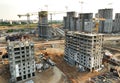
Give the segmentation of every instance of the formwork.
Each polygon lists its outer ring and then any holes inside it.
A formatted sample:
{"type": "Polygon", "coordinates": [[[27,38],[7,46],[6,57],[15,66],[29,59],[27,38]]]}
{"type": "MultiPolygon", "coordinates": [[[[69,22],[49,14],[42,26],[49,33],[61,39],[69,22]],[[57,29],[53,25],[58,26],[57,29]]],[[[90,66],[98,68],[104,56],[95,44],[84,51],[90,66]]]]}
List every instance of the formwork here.
{"type": "Polygon", "coordinates": [[[50,27],[48,25],[48,12],[46,11],[42,11],[38,13],[39,19],[38,25],[39,35],[41,38],[50,38],[50,27]]]}
{"type": "Polygon", "coordinates": [[[75,32],[70,31],[66,34],[65,45],[64,57],[67,62],[70,62],[69,59],[72,60],[73,60],[73,62],[75,61],[74,65],[78,64],[82,66],[87,69],[92,70],[101,68],[103,55],[102,56],[102,51],[103,35],[101,34],[90,34],[75,32]]]}
{"type": "Polygon", "coordinates": [[[16,41],[12,42],[9,42],[7,47],[7,51],[8,51],[10,66],[9,64],[10,68],[11,78],[11,83],[16,83],[20,81],[27,80],[25,79],[32,78],[34,75],[35,77],[35,67],[34,52],[34,44],[32,42],[26,41],[16,41]]]}
{"type": "Polygon", "coordinates": [[[112,30],[113,26],[113,20],[111,19],[106,19],[104,23],[104,33],[110,33],[114,31],[112,31],[113,29],[112,30]]]}

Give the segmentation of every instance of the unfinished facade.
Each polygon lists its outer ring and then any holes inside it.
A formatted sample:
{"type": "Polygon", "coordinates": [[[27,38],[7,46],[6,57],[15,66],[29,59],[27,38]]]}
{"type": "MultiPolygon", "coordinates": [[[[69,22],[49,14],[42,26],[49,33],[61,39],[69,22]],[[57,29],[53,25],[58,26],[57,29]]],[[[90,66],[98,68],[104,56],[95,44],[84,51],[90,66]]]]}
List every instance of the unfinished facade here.
{"type": "Polygon", "coordinates": [[[69,63],[73,65],[78,65],[76,66],[83,67],[85,69],[89,69],[90,71],[94,70],[99,69],[101,68],[103,55],[102,54],[102,49],[103,35],[101,34],[90,34],[75,32],[69,31],[71,32],[67,32],[66,35],[65,50],[64,59],[69,63]]]}
{"type": "Polygon", "coordinates": [[[98,12],[99,18],[103,18],[106,19],[102,21],[102,19],[99,23],[99,32],[102,33],[111,33],[112,32],[113,24],[113,19],[112,21],[113,15],[113,9],[99,9],[98,12]]]}
{"type": "Polygon", "coordinates": [[[74,31],[87,32],[91,32],[92,30],[93,27],[94,29],[94,23],[92,19],[93,17],[93,13],[80,13],[78,17],[76,17],[76,12],[67,12],[67,16],[65,17],[64,18],[64,29],[65,29],[69,31],[74,31]]]}
{"type": "Polygon", "coordinates": [[[81,31],[86,32],[92,32],[92,30],[94,27],[93,17],[93,13],[80,13],[79,16],[80,21],[81,20],[80,22],[81,26],[80,24],[81,28],[81,31]]]}
{"type": "Polygon", "coordinates": [[[35,76],[35,67],[34,52],[34,44],[32,42],[26,41],[12,41],[14,42],[9,42],[8,45],[7,49],[8,51],[10,66],[11,79],[11,83],[22,82],[20,81],[25,80],[34,76],[35,76]]]}
{"type": "Polygon", "coordinates": [[[64,29],[66,29],[70,31],[76,31],[76,27],[74,26],[76,26],[75,21],[76,16],[76,12],[72,11],[73,12],[67,12],[67,17],[64,17],[64,29]]]}
{"type": "Polygon", "coordinates": [[[116,32],[120,32],[120,13],[116,13],[115,16],[114,24],[113,28],[113,32],[116,33],[116,32]]]}
{"type": "Polygon", "coordinates": [[[38,13],[39,17],[38,28],[39,32],[39,36],[42,38],[50,38],[50,27],[48,25],[48,12],[46,11],[42,11],[38,13]]]}

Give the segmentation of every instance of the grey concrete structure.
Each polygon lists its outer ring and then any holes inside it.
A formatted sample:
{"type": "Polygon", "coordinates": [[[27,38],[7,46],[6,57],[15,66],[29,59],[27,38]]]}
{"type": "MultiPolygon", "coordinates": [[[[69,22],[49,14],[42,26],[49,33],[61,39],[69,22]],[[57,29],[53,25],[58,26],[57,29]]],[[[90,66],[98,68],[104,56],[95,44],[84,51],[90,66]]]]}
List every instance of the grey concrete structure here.
{"type": "Polygon", "coordinates": [[[113,9],[99,9],[98,12],[99,18],[104,18],[106,20],[102,21],[102,19],[99,23],[99,32],[102,33],[111,33],[112,32],[113,24],[113,19],[112,21],[113,15],[113,9]]]}
{"type": "Polygon", "coordinates": [[[9,42],[7,48],[8,53],[9,57],[10,67],[11,79],[11,83],[16,83],[20,82],[29,78],[33,78],[31,77],[35,76],[35,67],[34,52],[34,44],[32,42],[26,41],[12,41],[14,42],[9,42]]]}
{"type": "Polygon", "coordinates": [[[120,13],[116,13],[115,16],[114,24],[113,28],[113,32],[116,33],[116,32],[120,32],[120,13]]]}
{"type": "Polygon", "coordinates": [[[101,34],[92,34],[82,33],[69,31],[69,32],[66,33],[65,45],[64,58],[67,62],[73,65],[76,65],[80,67],[78,68],[82,68],[90,70],[90,71],[100,69],[102,64],[102,57],[103,59],[102,51],[103,35],[101,34]]]}
{"type": "Polygon", "coordinates": [[[81,27],[81,31],[86,32],[91,32],[94,26],[93,19],[93,13],[81,13],[80,12],[79,17],[81,20],[81,25],[82,23],[81,27]]]}
{"type": "Polygon", "coordinates": [[[50,27],[48,25],[48,12],[46,11],[42,11],[38,13],[39,17],[38,28],[39,32],[39,36],[42,38],[50,38],[49,31],[50,31],[50,27]]]}
{"type": "Polygon", "coordinates": [[[99,9],[98,12],[99,18],[112,19],[113,17],[113,9],[99,9]]]}
{"type": "Polygon", "coordinates": [[[75,28],[76,24],[76,12],[67,12],[67,17],[64,17],[64,29],[66,29],[70,31],[76,31],[76,26],[75,28]]]}
{"type": "Polygon", "coordinates": [[[91,32],[91,31],[94,26],[93,19],[92,21],[93,15],[93,13],[83,13],[79,14],[79,17],[76,17],[76,13],[74,12],[67,12],[67,17],[64,17],[64,29],[67,29],[69,31],[74,31],[87,32],[91,32]]]}

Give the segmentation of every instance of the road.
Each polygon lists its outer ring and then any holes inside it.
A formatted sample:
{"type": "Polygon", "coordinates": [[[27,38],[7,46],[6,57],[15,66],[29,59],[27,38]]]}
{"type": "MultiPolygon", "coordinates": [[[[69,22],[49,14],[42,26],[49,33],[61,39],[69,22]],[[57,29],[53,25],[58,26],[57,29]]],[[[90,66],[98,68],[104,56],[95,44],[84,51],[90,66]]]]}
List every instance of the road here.
{"type": "MultiPolygon", "coordinates": [[[[48,44],[46,45],[53,44],[64,44],[64,40],[58,40],[56,41],[51,41],[39,42],[34,42],[34,45],[37,46],[41,45],[45,45],[48,44]]],[[[3,45],[5,46],[0,46],[0,49],[7,48],[7,46],[3,45]]]]}
{"type": "Polygon", "coordinates": [[[115,40],[120,40],[120,35],[110,35],[108,36],[104,36],[104,40],[106,41],[115,40]]]}

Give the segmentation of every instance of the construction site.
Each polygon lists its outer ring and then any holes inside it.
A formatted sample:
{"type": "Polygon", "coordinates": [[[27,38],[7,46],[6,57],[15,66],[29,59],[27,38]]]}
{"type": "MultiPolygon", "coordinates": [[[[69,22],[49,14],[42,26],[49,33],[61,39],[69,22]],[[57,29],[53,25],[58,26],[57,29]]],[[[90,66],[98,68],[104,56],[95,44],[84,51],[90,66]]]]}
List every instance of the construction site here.
{"type": "MultiPolygon", "coordinates": [[[[49,11],[42,11],[38,12],[38,27],[18,32],[14,31],[10,33],[7,33],[7,30],[0,29],[0,65],[0,83],[120,83],[120,35],[119,22],[120,18],[119,17],[119,13],[116,14],[114,22],[112,18],[113,14],[113,9],[99,9],[97,14],[96,17],[93,17],[93,13],[79,13],[77,18],[75,11],[66,12],[66,16],[63,17],[63,24],[49,24],[48,19],[48,17],[49,11]],[[34,29],[34,33],[30,33],[33,31],[34,29]]],[[[27,18],[28,22],[27,26],[29,27],[29,14],[22,15],[18,14],[19,17],[24,16],[28,17],[27,18]]],[[[52,17],[51,20],[52,22],[52,17]]]]}

